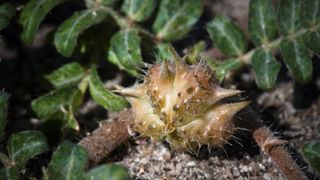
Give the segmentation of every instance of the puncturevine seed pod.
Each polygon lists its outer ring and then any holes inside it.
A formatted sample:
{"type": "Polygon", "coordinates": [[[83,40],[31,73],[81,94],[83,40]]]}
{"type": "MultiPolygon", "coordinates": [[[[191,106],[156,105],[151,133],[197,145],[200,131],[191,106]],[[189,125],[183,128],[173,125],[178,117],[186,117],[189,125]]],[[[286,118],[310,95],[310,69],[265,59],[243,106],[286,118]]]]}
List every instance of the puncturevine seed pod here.
{"type": "Polygon", "coordinates": [[[233,134],[235,129],[233,116],[239,111],[248,105],[248,101],[232,103],[221,102],[221,100],[242,93],[238,90],[224,89],[215,83],[214,74],[211,70],[202,64],[194,65],[187,65],[182,58],[181,59],[173,49],[174,61],[176,63],[163,62],[150,67],[143,83],[129,88],[118,89],[117,91],[127,97],[132,106],[134,118],[132,126],[138,132],[144,136],[148,136],[156,140],[165,139],[171,146],[175,150],[195,150],[199,145],[220,146],[226,143],[233,134]]]}

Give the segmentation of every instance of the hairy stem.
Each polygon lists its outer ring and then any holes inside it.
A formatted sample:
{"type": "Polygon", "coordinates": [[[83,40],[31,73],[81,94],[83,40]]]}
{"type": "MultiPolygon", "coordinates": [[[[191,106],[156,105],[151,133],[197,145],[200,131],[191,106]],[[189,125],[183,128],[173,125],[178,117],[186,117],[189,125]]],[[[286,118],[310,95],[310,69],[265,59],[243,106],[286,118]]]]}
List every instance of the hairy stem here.
{"type": "Polygon", "coordinates": [[[308,179],[303,171],[301,167],[299,167],[295,160],[300,155],[295,152],[294,154],[289,151],[289,146],[287,141],[276,138],[268,127],[266,127],[258,117],[254,115],[249,120],[244,123],[244,127],[252,131],[252,136],[255,141],[260,148],[262,152],[269,156],[286,177],[291,180],[297,179],[301,180],[308,179]]]}
{"type": "MultiPolygon", "coordinates": [[[[127,109],[119,113],[119,115],[111,120],[107,120],[103,122],[101,126],[93,132],[90,136],[86,137],[79,142],[79,145],[83,146],[88,152],[91,164],[95,164],[99,163],[102,159],[106,158],[111,152],[130,138],[128,131],[128,127],[129,121],[132,116],[132,109],[127,109]]],[[[260,148],[262,152],[269,156],[288,179],[297,179],[301,180],[308,179],[305,174],[298,165],[295,161],[291,154],[286,147],[288,145],[286,141],[277,139],[270,130],[263,124],[261,120],[254,116],[249,118],[251,119],[243,123],[243,128],[244,127],[252,131],[253,138],[256,142],[260,148]]]]}
{"type": "Polygon", "coordinates": [[[120,112],[118,116],[112,119],[104,121],[100,127],[94,131],[91,135],[86,137],[79,142],[79,145],[83,146],[87,151],[89,155],[90,163],[92,164],[96,164],[106,157],[115,149],[120,145],[127,141],[130,136],[128,132],[128,120],[132,117],[132,113],[131,109],[127,109],[121,112],[120,112]]]}

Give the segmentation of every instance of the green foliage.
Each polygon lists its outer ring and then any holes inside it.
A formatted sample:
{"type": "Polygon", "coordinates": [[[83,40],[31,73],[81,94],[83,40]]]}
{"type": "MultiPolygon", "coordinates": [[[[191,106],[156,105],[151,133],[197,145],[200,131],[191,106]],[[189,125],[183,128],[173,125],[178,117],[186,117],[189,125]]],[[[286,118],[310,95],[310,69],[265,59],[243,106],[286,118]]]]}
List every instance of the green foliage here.
{"type": "Polygon", "coordinates": [[[32,105],[31,103],[32,108],[39,118],[46,119],[55,118],[54,115],[57,115],[57,113],[63,111],[63,108],[67,106],[72,105],[75,99],[80,92],[78,89],[70,87],[67,87],[63,88],[57,89],[36,99],[32,101],[32,105]]]}
{"type": "Polygon", "coordinates": [[[138,35],[138,31],[134,29],[126,29],[116,33],[111,39],[111,43],[110,48],[108,52],[108,57],[111,62],[119,66],[119,68],[125,70],[132,75],[137,76],[138,74],[137,70],[139,66],[141,66],[142,59],[141,54],[140,44],[141,42],[140,38],[138,35]]]}
{"type": "Polygon", "coordinates": [[[229,71],[234,71],[240,69],[242,66],[241,62],[233,59],[231,59],[221,62],[220,63],[215,60],[208,58],[203,59],[208,63],[209,67],[213,70],[216,76],[215,78],[221,83],[226,75],[229,71]]]}
{"type": "Polygon", "coordinates": [[[262,49],[257,49],[252,57],[252,66],[254,71],[256,75],[256,81],[257,85],[263,89],[271,89],[275,84],[277,75],[280,69],[280,64],[274,57],[271,51],[265,48],[260,48],[262,49]]]}
{"type": "Polygon", "coordinates": [[[3,137],[5,132],[4,132],[7,120],[7,112],[8,104],[9,94],[5,93],[7,92],[1,91],[0,92],[0,141],[2,141],[3,137]]]}
{"type": "Polygon", "coordinates": [[[315,169],[319,172],[320,172],[320,143],[308,143],[303,146],[303,153],[304,155],[309,161],[315,169]]]}
{"type": "Polygon", "coordinates": [[[20,179],[19,171],[25,170],[24,169],[27,161],[35,156],[45,152],[49,150],[49,148],[46,137],[42,133],[35,131],[23,131],[18,133],[12,134],[9,138],[7,148],[9,156],[8,156],[0,152],[0,157],[1,163],[5,166],[0,169],[0,179],[16,180],[20,179]]]}
{"type": "Polygon", "coordinates": [[[85,150],[80,146],[72,143],[68,141],[64,141],[57,149],[53,154],[51,161],[48,167],[47,173],[48,175],[48,179],[65,180],[75,180],[79,179],[88,180],[102,180],[107,178],[109,180],[126,180],[130,179],[127,169],[119,165],[101,165],[96,167],[92,169],[85,173],[84,170],[88,160],[88,155],[85,150]]]}
{"type": "Polygon", "coordinates": [[[116,165],[110,164],[108,165],[101,165],[90,170],[86,175],[86,179],[95,180],[101,180],[106,178],[107,176],[108,178],[108,180],[129,180],[130,178],[129,174],[127,169],[119,165],[116,165]]]}
{"type": "Polygon", "coordinates": [[[4,3],[0,5],[0,30],[4,29],[5,28],[9,25],[11,19],[16,13],[16,11],[13,5],[9,3],[4,3]]]}
{"type": "Polygon", "coordinates": [[[152,28],[155,33],[157,38],[162,39],[166,41],[175,41],[183,37],[190,31],[192,27],[197,21],[202,11],[201,5],[201,1],[195,0],[190,0],[186,1],[180,0],[161,0],[159,10],[157,16],[152,28]]]}
{"type": "Polygon", "coordinates": [[[129,104],[123,97],[119,96],[104,88],[104,86],[98,75],[97,71],[95,67],[88,69],[79,64],[74,62],[65,65],[45,76],[46,78],[55,88],[54,90],[33,100],[31,104],[31,107],[38,117],[46,121],[51,120],[63,120],[64,127],[68,129],[79,130],[79,126],[74,114],[74,113],[82,103],[83,97],[89,86],[90,93],[92,97],[98,104],[111,111],[120,111],[129,104]]]}
{"type": "MultiPolygon", "coordinates": [[[[85,0],[77,2],[81,9],[63,21],[57,28],[53,36],[53,42],[57,52],[67,57],[74,55],[83,54],[88,58],[88,62],[69,62],[44,77],[53,86],[51,91],[33,100],[30,106],[36,115],[45,122],[56,120],[63,120],[63,129],[81,130],[75,115],[87,95],[100,105],[109,111],[120,111],[129,104],[124,98],[105,88],[103,79],[99,77],[96,67],[99,59],[104,58],[132,76],[140,77],[140,69],[144,67],[145,55],[156,54],[157,60],[172,59],[172,55],[169,49],[173,43],[186,37],[195,26],[202,13],[202,2],[198,0],[142,0],[138,1],[128,0],[85,0]],[[100,26],[107,27],[108,31],[99,29],[100,26]],[[86,50],[78,51],[84,47],[86,50]]],[[[279,61],[283,60],[293,78],[302,84],[312,80],[312,54],[320,55],[320,0],[279,0],[279,7],[275,7],[271,0],[251,0],[249,13],[248,36],[243,33],[234,21],[227,17],[220,15],[216,15],[211,22],[207,23],[206,28],[212,40],[212,44],[219,49],[228,58],[224,61],[219,62],[209,57],[202,57],[215,72],[217,80],[221,82],[228,73],[237,71],[247,65],[251,66],[258,87],[267,90],[271,89],[275,86],[280,67],[279,61]],[[250,39],[255,47],[250,47],[250,39]]],[[[126,169],[116,165],[102,165],[84,173],[84,169],[88,156],[82,148],[69,142],[64,142],[53,154],[48,170],[44,168],[43,172],[48,172],[48,179],[102,179],[106,177],[110,179],[130,179],[126,169]]],[[[48,150],[47,140],[41,133],[33,131],[27,131],[11,135],[7,148],[10,155],[0,154],[0,159],[5,167],[0,170],[0,179],[19,179],[19,173],[23,172],[26,162],[36,155],[48,150]]],[[[30,0],[24,5],[19,18],[19,22],[22,26],[21,38],[26,43],[32,43],[40,25],[47,15],[55,8],[62,5],[67,0],[30,0]]],[[[15,6],[10,3],[2,3],[0,7],[0,30],[7,27],[16,12],[15,6]]],[[[6,123],[8,94],[0,91],[0,140],[2,140],[6,123]]],[[[187,62],[191,64],[198,62],[199,54],[207,48],[205,42],[191,42],[195,45],[187,49],[188,55],[187,62]]],[[[307,144],[304,149],[305,155],[315,167],[319,169],[319,144],[307,144]]],[[[70,5],[76,1],[69,1],[70,5]]],[[[100,67],[102,71],[106,68],[100,67]]]]}
{"type": "Polygon", "coordinates": [[[300,41],[296,41],[296,40],[292,41],[288,40],[284,40],[281,44],[280,46],[280,50],[284,60],[289,70],[296,80],[302,83],[310,81],[312,77],[312,61],[309,55],[308,50],[300,41]]]}
{"type": "Polygon", "coordinates": [[[170,50],[171,44],[169,43],[164,43],[157,45],[156,48],[158,52],[156,55],[156,60],[158,61],[162,61],[164,59],[168,60],[172,60],[173,58],[172,54],[170,50]]]}
{"type": "Polygon", "coordinates": [[[119,111],[121,110],[128,105],[128,103],[123,97],[114,94],[108,90],[104,88],[103,84],[100,79],[95,68],[92,68],[91,70],[90,81],[90,92],[94,100],[105,108],[111,111],[119,111]]]}
{"type": "Polygon", "coordinates": [[[267,90],[271,89],[275,86],[278,73],[280,69],[280,64],[275,58],[274,53],[277,48],[291,74],[298,82],[303,83],[309,82],[312,78],[312,69],[311,50],[315,53],[319,53],[320,38],[319,34],[320,28],[319,18],[320,0],[314,0],[305,2],[298,0],[281,0],[277,13],[271,1],[257,0],[250,0],[249,25],[250,38],[257,47],[246,53],[246,42],[244,35],[236,25],[229,19],[225,17],[219,16],[207,25],[207,30],[216,46],[226,55],[230,56],[230,60],[240,61],[244,64],[251,64],[255,75],[258,87],[267,90]],[[283,36],[276,38],[278,30],[283,36]]]}
{"type": "Polygon", "coordinates": [[[257,46],[268,43],[269,42],[275,38],[277,34],[276,25],[276,18],[275,14],[273,10],[272,3],[271,1],[259,0],[253,0],[250,5],[249,16],[250,17],[249,22],[249,29],[252,40],[257,46]]]}
{"type": "Polygon", "coordinates": [[[319,27],[320,21],[320,1],[318,0],[311,0],[307,2],[309,3],[303,3],[302,8],[302,15],[303,21],[302,21],[304,26],[310,27],[310,31],[306,32],[303,36],[302,38],[304,42],[305,45],[311,50],[319,56],[320,56],[320,31],[319,27]]]}
{"type": "Polygon", "coordinates": [[[218,16],[220,17],[217,17],[211,22],[207,25],[207,29],[211,37],[214,41],[216,45],[224,54],[232,56],[241,56],[245,51],[247,47],[247,43],[243,34],[239,28],[228,18],[223,16],[218,16]]]}
{"type": "Polygon", "coordinates": [[[50,11],[61,3],[65,1],[63,0],[31,0],[26,5],[21,13],[19,21],[20,23],[23,27],[23,31],[21,37],[24,42],[29,44],[33,42],[34,37],[42,20],[43,20],[49,11],[50,11]]]}
{"type": "Polygon", "coordinates": [[[64,180],[76,180],[80,179],[83,175],[83,171],[88,160],[88,156],[85,150],[81,147],[77,145],[70,143],[72,142],[65,141],[59,146],[57,150],[53,153],[51,161],[48,167],[48,175],[49,179],[64,180]]]}
{"type": "Polygon", "coordinates": [[[293,34],[299,30],[300,30],[302,26],[301,15],[301,10],[302,1],[300,0],[282,0],[278,3],[280,3],[279,7],[278,14],[277,13],[279,31],[284,35],[289,35],[293,34]]]}
{"type": "Polygon", "coordinates": [[[66,64],[66,65],[61,67],[50,74],[49,74],[45,76],[52,85],[56,88],[72,85],[79,83],[86,74],[86,72],[84,68],[78,63],[71,63],[70,64],[66,64]]]}
{"type": "Polygon", "coordinates": [[[156,0],[138,0],[140,1],[125,0],[122,6],[122,9],[131,19],[135,21],[140,22],[147,20],[151,15],[153,11],[156,6],[156,0]]]}
{"type": "Polygon", "coordinates": [[[48,150],[48,145],[46,137],[41,133],[36,131],[25,131],[14,134],[12,134],[9,139],[7,148],[8,148],[9,157],[19,166],[17,167],[23,168],[28,160],[35,156],[48,150]]]}
{"type": "Polygon", "coordinates": [[[101,22],[105,19],[106,15],[105,11],[104,11],[100,9],[95,10],[95,9],[92,10],[88,9],[90,10],[85,10],[78,12],[77,12],[71,17],[61,24],[57,31],[55,36],[54,43],[57,49],[57,51],[65,56],[71,56],[76,46],[77,38],[80,33],[86,29],[87,29],[92,26],[101,22]]]}

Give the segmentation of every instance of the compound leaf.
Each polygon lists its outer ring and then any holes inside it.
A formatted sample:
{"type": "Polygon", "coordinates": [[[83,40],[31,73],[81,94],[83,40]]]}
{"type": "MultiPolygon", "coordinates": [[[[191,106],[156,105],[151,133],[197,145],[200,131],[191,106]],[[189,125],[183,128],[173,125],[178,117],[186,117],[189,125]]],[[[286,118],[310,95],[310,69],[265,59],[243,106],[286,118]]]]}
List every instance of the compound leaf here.
{"type": "Polygon", "coordinates": [[[105,108],[111,111],[119,111],[121,110],[128,105],[128,102],[122,97],[113,93],[105,88],[104,88],[103,84],[98,75],[96,68],[92,68],[89,82],[89,87],[91,95],[96,102],[105,108]]]}
{"type": "Polygon", "coordinates": [[[212,21],[207,25],[207,31],[209,32],[210,36],[213,40],[214,43],[224,54],[232,56],[241,56],[245,51],[247,47],[247,43],[244,35],[238,26],[237,26],[228,18],[224,16],[218,16],[212,21]]]}
{"type": "Polygon", "coordinates": [[[55,7],[65,1],[66,0],[30,0],[26,5],[21,13],[19,21],[22,25],[23,27],[23,31],[21,36],[23,41],[26,43],[32,43],[39,26],[41,22],[45,17],[48,13],[50,11],[55,7]]]}
{"type": "Polygon", "coordinates": [[[251,59],[254,73],[255,73],[256,83],[261,89],[268,90],[274,87],[276,82],[276,79],[280,69],[280,64],[274,57],[269,49],[257,49],[253,55],[251,59]]]}
{"type": "Polygon", "coordinates": [[[190,31],[192,27],[198,20],[202,12],[202,6],[201,1],[197,0],[190,0],[186,1],[182,0],[161,0],[159,10],[158,12],[152,28],[158,38],[167,41],[174,41],[178,40],[182,38],[190,31]]]}
{"type": "Polygon", "coordinates": [[[151,15],[157,4],[155,0],[141,0],[137,1],[131,0],[125,0],[122,6],[122,10],[133,20],[139,22],[141,22],[147,20],[151,15]]]}
{"type": "Polygon", "coordinates": [[[272,5],[272,1],[260,0],[253,0],[250,2],[249,19],[249,29],[251,36],[252,40],[257,46],[263,44],[270,42],[277,34],[275,20],[275,16],[274,11],[272,5]]]}
{"type": "Polygon", "coordinates": [[[298,41],[297,40],[293,41],[288,40],[284,40],[280,45],[280,51],[283,57],[285,63],[292,75],[297,81],[301,83],[305,83],[311,80],[312,76],[313,67],[312,66],[312,61],[309,55],[308,51],[304,45],[298,41]]]}
{"type": "Polygon", "coordinates": [[[78,35],[86,29],[103,21],[107,15],[106,12],[101,9],[94,10],[92,9],[88,9],[79,12],[75,12],[73,16],[63,22],[59,27],[56,33],[55,34],[54,43],[56,48],[58,52],[65,56],[70,57],[73,52],[76,46],[77,40],[78,35]]]}
{"type": "Polygon", "coordinates": [[[138,35],[138,31],[134,29],[125,29],[116,33],[111,39],[111,44],[108,53],[108,60],[115,64],[121,69],[126,71],[132,75],[137,76],[138,74],[137,70],[142,63],[141,50],[140,46],[141,42],[141,40],[139,36],[138,35]]]}
{"type": "Polygon", "coordinates": [[[9,155],[12,160],[14,160],[17,165],[21,168],[23,168],[28,160],[35,156],[44,152],[48,150],[49,149],[46,137],[41,133],[36,131],[25,131],[17,133],[11,135],[8,141],[8,147],[7,145],[9,155]]]}
{"type": "Polygon", "coordinates": [[[86,164],[88,160],[88,156],[87,153],[84,148],[81,147],[68,141],[66,141],[61,144],[53,154],[52,157],[51,161],[48,167],[48,175],[49,179],[62,180],[76,180],[80,179],[83,175],[82,171],[83,172],[86,164]]]}
{"type": "Polygon", "coordinates": [[[45,76],[54,87],[59,88],[57,87],[62,87],[68,85],[72,85],[76,84],[81,81],[81,79],[85,76],[86,72],[84,68],[78,63],[77,62],[73,62],[65,65],[57,69],[50,74],[45,76]]]}
{"type": "Polygon", "coordinates": [[[101,165],[90,170],[86,175],[86,179],[95,180],[100,180],[106,178],[104,177],[108,177],[108,180],[130,180],[130,177],[128,173],[128,170],[122,166],[113,164],[108,164],[110,165],[101,165]]]}

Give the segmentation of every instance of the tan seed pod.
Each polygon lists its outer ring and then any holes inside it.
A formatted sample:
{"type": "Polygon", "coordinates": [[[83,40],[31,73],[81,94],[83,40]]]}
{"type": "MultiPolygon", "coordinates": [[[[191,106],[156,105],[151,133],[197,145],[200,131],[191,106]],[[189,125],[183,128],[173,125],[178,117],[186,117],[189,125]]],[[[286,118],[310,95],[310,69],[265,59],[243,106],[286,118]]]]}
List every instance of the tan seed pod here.
{"type": "Polygon", "coordinates": [[[144,136],[157,140],[165,139],[174,150],[194,150],[200,145],[220,146],[227,142],[233,134],[235,129],[233,116],[239,111],[248,105],[248,101],[232,103],[224,103],[220,100],[242,93],[238,90],[224,89],[215,83],[212,71],[202,64],[194,65],[187,65],[173,50],[175,63],[163,62],[150,67],[143,83],[128,88],[116,90],[121,94],[125,95],[131,104],[133,110],[134,118],[132,126],[138,132],[144,136]]]}

